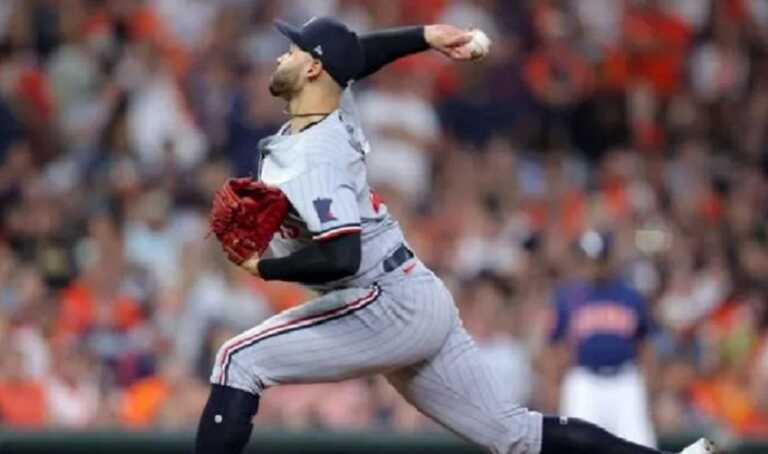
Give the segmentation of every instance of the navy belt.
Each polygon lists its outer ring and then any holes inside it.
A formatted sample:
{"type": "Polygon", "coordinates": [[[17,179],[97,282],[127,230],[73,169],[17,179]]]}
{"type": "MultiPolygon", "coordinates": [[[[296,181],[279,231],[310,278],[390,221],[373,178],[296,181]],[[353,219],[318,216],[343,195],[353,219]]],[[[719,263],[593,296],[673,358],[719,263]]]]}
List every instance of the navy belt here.
{"type": "Polygon", "coordinates": [[[627,363],[623,363],[618,365],[604,366],[585,366],[593,374],[605,377],[610,377],[618,375],[623,372],[627,369],[628,365],[627,363]]]}
{"type": "Polygon", "coordinates": [[[387,258],[384,260],[382,265],[385,272],[390,272],[398,268],[404,263],[410,259],[414,257],[414,253],[407,247],[403,243],[387,258]]]}

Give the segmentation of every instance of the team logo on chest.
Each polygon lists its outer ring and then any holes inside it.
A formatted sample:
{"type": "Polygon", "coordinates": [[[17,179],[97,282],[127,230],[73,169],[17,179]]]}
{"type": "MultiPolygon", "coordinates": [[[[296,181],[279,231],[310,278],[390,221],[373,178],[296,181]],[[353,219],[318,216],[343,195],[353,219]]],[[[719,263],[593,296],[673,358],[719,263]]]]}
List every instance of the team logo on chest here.
{"type": "Polygon", "coordinates": [[[338,220],[331,211],[332,199],[328,198],[318,198],[313,201],[314,207],[318,215],[320,222],[323,223],[338,220]]]}

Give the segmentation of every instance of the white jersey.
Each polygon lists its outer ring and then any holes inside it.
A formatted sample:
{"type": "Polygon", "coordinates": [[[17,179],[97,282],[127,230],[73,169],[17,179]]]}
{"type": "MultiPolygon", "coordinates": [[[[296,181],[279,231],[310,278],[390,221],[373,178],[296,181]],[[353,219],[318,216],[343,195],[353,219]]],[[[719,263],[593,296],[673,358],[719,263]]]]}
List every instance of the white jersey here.
{"type": "Polygon", "coordinates": [[[287,256],[318,240],[327,240],[346,233],[361,232],[362,256],[360,267],[355,275],[320,285],[304,285],[320,291],[348,287],[363,287],[371,284],[384,273],[382,262],[405,242],[399,225],[389,214],[385,205],[381,204],[368,186],[365,157],[370,148],[361,128],[354,107],[351,92],[348,87],[342,95],[340,108],[309,128],[295,134],[286,134],[288,123],[281,128],[278,133],[263,140],[259,145],[260,161],[257,171],[259,179],[270,185],[277,186],[285,193],[291,204],[291,209],[279,232],[275,234],[264,256],[278,258],[287,256]]]}

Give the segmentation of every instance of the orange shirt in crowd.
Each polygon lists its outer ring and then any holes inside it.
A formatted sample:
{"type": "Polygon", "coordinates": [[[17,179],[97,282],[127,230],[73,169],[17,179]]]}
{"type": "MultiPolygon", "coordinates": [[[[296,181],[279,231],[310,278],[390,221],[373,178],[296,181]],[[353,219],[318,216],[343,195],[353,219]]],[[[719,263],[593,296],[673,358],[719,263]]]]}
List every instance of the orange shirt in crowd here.
{"type": "Polygon", "coordinates": [[[401,11],[404,17],[401,18],[401,22],[418,24],[423,23],[425,24],[438,22],[441,14],[444,10],[446,6],[446,0],[401,0],[401,11]]]}
{"type": "Polygon", "coordinates": [[[63,291],[61,296],[59,317],[56,324],[56,335],[78,335],[93,325],[97,320],[98,304],[109,304],[107,308],[109,321],[112,326],[119,329],[127,329],[137,324],[142,318],[141,309],[137,301],[127,296],[118,295],[111,301],[105,303],[97,301],[92,289],[80,281],[76,281],[63,291]]]}
{"type": "Polygon", "coordinates": [[[34,68],[24,68],[19,77],[17,84],[17,89],[20,96],[29,102],[37,116],[41,121],[48,122],[53,118],[54,102],[48,82],[46,74],[34,68]]]}
{"type": "Polygon", "coordinates": [[[601,192],[605,200],[607,211],[613,219],[623,219],[630,214],[630,210],[629,197],[626,185],[622,178],[615,176],[607,176],[602,182],[601,192]]]}
{"type": "Polygon", "coordinates": [[[565,238],[572,239],[583,232],[587,216],[589,200],[583,192],[576,189],[572,189],[551,200],[547,200],[539,198],[528,198],[522,201],[521,207],[527,218],[533,230],[540,231],[545,230],[550,226],[554,227],[559,234],[565,238]]]}
{"type": "MultiPolygon", "coordinates": [[[[130,37],[138,41],[152,44],[160,53],[163,60],[169,63],[175,74],[180,75],[185,74],[190,65],[188,53],[173,35],[170,29],[163,21],[161,16],[149,5],[142,5],[131,12],[127,18],[127,26],[130,37]]],[[[84,21],[83,28],[88,36],[111,33],[112,24],[116,19],[105,9],[99,9],[94,12],[84,21]]]]}
{"type": "Polygon", "coordinates": [[[121,422],[126,426],[135,428],[142,427],[146,427],[152,425],[162,405],[168,397],[171,391],[170,386],[161,377],[149,377],[135,383],[127,388],[123,397],[120,407],[119,414],[121,422]]]}
{"type": "Polygon", "coordinates": [[[42,427],[46,422],[46,405],[44,388],[40,383],[31,381],[0,382],[0,424],[21,427],[42,427]]]}
{"type": "Polygon", "coordinates": [[[707,415],[736,433],[742,435],[766,433],[768,426],[768,416],[757,409],[754,404],[754,400],[747,387],[723,377],[709,380],[703,380],[694,384],[692,389],[693,404],[707,415]]]}
{"type": "Polygon", "coordinates": [[[734,298],[721,305],[709,318],[707,332],[711,342],[724,343],[731,341],[732,344],[740,345],[740,348],[723,349],[728,352],[725,366],[726,370],[714,377],[697,381],[691,389],[694,405],[705,414],[740,435],[763,434],[768,427],[768,414],[760,409],[749,383],[750,372],[743,369],[754,363],[760,352],[759,338],[750,336],[749,331],[742,328],[749,325],[749,319],[753,317],[753,313],[743,299],[734,298]]]}
{"type": "Polygon", "coordinates": [[[562,234],[568,238],[574,238],[583,231],[586,222],[588,206],[587,205],[587,197],[580,191],[572,190],[562,196],[561,207],[559,211],[560,215],[559,223],[562,234]]]}
{"type": "Polygon", "coordinates": [[[624,41],[622,47],[608,50],[603,68],[604,79],[609,86],[620,89],[625,89],[629,83],[649,83],[658,95],[669,96],[677,91],[682,81],[687,47],[691,39],[692,31],[680,18],[660,10],[650,9],[630,9],[623,20],[623,33],[624,41]]]}
{"type": "Polygon", "coordinates": [[[593,86],[594,80],[592,69],[585,58],[562,43],[557,43],[548,48],[542,48],[535,51],[528,57],[524,67],[525,78],[536,97],[542,100],[549,99],[551,94],[558,90],[554,89],[567,81],[570,93],[574,98],[567,103],[571,103],[581,100],[593,86]]]}

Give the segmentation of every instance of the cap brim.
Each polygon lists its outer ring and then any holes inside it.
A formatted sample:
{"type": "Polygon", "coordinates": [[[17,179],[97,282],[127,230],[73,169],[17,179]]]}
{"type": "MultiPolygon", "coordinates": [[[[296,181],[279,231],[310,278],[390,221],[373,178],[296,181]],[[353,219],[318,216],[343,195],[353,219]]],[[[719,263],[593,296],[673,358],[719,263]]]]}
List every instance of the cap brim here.
{"type": "Polygon", "coordinates": [[[302,49],[306,51],[305,46],[301,39],[301,33],[299,29],[281,20],[277,19],[273,22],[278,31],[289,39],[293,43],[302,49]]]}

